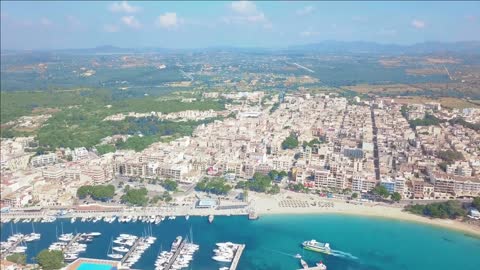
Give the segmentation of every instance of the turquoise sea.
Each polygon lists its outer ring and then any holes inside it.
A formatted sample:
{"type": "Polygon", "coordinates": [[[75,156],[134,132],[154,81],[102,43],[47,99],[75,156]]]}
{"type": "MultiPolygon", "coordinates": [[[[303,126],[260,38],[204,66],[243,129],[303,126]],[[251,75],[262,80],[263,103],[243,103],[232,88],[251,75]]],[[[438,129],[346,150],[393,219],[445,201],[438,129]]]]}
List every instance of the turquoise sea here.
{"type": "MultiPolygon", "coordinates": [[[[228,241],[247,244],[237,269],[242,270],[266,269],[285,270],[300,269],[299,260],[292,257],[298,253],[312,266],[318,261],[323,260],[330,270],[450,270],[454,269],[465,270],[480,270],[480,239],[463,233],[425,225],[391,220],[331,214],[333,215],[276,215],[262,216],[259,220],[249,221],[245,216],[227,217],[216,217],[213,223],[209,224],[206,217],[192,217],[187,221],[183,216],[171,221],[167,219],[158,225],[151,225],[152,232],[158,239],[133,267],[137,269],[154,269],[154,261],[161,248],[168,249],[176,236],[193,234],[193,241],[201,246],[195,257],[189,269],[202,270],[210,270],[225,266],[211,259],[215,243],[228,241]],[[311,239],[328,242],[338,255],[326,255],[302,250],[300,242],[311,239]]],[[[41,250],[48,247],[55,239],[56,231],[73,232],[88,232],[97,231],[103,233],[89,245],[83,257],[108,259],[106,255],[111,239],[122,233],[142,235],[150,226],[144,223],[83,223],[78,220],[72,224],[69,219],[59,219],[53,223],[34,223],[35,231],[42,234],[42,240],[28,244],[27,254],[29,262],[41,250]]],[[[31,233],[32,223],[6,223],[1,226],[1,239],[5,240],[11,233],[12,229],[16,232],[31,233]]]]}

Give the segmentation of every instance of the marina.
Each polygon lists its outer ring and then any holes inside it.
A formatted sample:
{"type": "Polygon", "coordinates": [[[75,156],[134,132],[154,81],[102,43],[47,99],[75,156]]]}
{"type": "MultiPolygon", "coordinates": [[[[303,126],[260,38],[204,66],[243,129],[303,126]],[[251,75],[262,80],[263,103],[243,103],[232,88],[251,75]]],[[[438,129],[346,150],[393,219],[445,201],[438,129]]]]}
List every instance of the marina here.
{"type": "MultiPolygon", "coordinates": [[[[131,269],[154,270],[163,270],[166,265],[157,264],[163,262],[169,262],[167,255],[178,235],[191,242],[190,229],[194,236],[193,243],[199,246],[198,250],[191,249],[193,255],[181,254],[175,259],[179,266],[188,262],[188,269],[206,270],[219,269],[228,270],[232,266],[237,253],[232,253],[227,259],[232,261],[218,261],[211,258],[216,255],[213,250],[218,248],[217,243],[237,243],[246,245],[235,269],[266,269],[293,270],[301,268],[297,254],[312,268],[321,260],[330,270],[339,269],[386,269],[401,270],[401,267],[386,268],[378,257],[368,257],[363,251],[377,252],[381,251],[386,256],[395,256],[400,261],[403,256],[415,257],[422,249],[429,247],[442,256],[453,253],[464,260],[465,270],[476,269],[476,263],[464,256],[474,256],[480,240],[454,232],[446,232],[433,227],[383,220],[370,221],[370,219],[346,216],[324,215],[315,216],[301,215],[297,216],[267,215],[256,221],[249,221],[245,216],[216,216],[213,223],[208,223],[207,216],[170,219],[168,214],[159,224],[136,221],[118,223],[118,218],[113,222],[103,219],[96,222],[78,219],[72,224],[70,219],[57,218],[53,223],[34,223],[35,232],[41,234],[41,239],[24,243],[28,247],[25,251],[28,262],[32,263],[34,258],[41,250],[46,249],[54,242],[60,242],[62,223],[64,234],[83,234],[75,241],[87,245],[85,251],[78,253],[78,260],[84,258],[120,262],[132,246],[115,243],[117,237],[122,236],[120,243],[132,244],[139,238],[153,236],[157,238],[144,252],[136,256],[138,260],[131,265],[131,269]],[[311,239],[330,243],[332,247],[341,249],[343,253],[332,250],[332,255],[304,250],[300,243],[311,239]],[[370,241],[371,236],[384,233],[388,227],[388,236],[393,239],[403,239],[396,242],[399,252],[387,249],[391,242],[370,241]],[[423,241],[415,246],[410,245],[407,234],[423,241]],[[126,252],[112,251],[112,247],[125,246],[126,252]],[[139,237],[132,241],[127,241],[128,235],[139,237]],[[344,233],[343,237],[338,235],[339,229],[344,233]],[[252,237],[252,232],[258,232],[258,236],[252,237]],[[447,237],[451,242],[442,239],[447,237]]],[[[32,224],[20,222],[1,225],[2,241],[6,241],[13,234],[21,233],[25,235],[32,233],[32,224]]],[[[435,265],[436,269],[447,269],[439,265],[435,265]]],[[[427,265],[419,263],[425,269],[430,269],[427,265]]],[[[71,236],[65,236],[61,239],[70,240],[71,236]]],[[[417,266],[410,269],[422,269],[417,266]]],[[[130,258],[136,255],[132,252],[130,258]]],[[[447,263],[450,268],[454,265],[447,263]]]]}

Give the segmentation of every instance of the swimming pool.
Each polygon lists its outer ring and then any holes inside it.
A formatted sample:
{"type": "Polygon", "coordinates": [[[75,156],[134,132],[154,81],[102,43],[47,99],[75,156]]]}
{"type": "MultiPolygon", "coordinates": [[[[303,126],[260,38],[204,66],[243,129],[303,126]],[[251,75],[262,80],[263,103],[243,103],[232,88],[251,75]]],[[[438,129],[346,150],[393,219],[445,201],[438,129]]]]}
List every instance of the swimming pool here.
{"type": "Polygon", "coordinates": [[[117,269],[117,268],[112,266],[112,265],[107,264],[103,264],[93,263],[82,262],[77,269],[78,270],[108,270],[117,269]]]}

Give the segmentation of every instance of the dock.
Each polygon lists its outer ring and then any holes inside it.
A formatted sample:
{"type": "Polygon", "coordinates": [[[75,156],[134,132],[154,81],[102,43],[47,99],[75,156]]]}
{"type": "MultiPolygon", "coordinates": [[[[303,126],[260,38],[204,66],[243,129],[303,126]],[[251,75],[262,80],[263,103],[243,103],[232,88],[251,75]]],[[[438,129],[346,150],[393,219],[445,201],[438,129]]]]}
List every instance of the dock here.
{"type": "Polygon", "coordinates": [[[1,257],[2,259],[6,257],[11,254],[12,251],[15,250],[16,247],[22,242],[23,242],[23,241],[25,237],[24,236],[22,237],[13,244],[9,249],[4,252],[3,251],[0,255],[0,259],[1,257]]]}
{"type": "Polygon", "coordinates": [[[138,244],[144,239],[140,237],[140,238],[137,239],[131,247],[130,249],[124,256],[121,260],[120,263],[123,264],[131,255],[135,250],[138,245],[138,244]]]}
{"type": "Polygon", "coordinates": [[[77,233],[62,250],[63,251],[68,250],[71,245],[76,242],[78,238],[79,238],[81,234],[79,233],[77,233]]]}
{"type": "Polygon", "coordinates": [[[180,253],[182,251],[185,244],[186,243],[184,239],[182,239],[182,242],[181,242],[167,265],[168,266],[165,266],[164,270],[171,270],[173,265],[180,253]]]}
{"type": "Polygon", "coordinates": [[[245,249],[246,245],[244,244],[240,244],[242,245],[239,245],[235,253],[235,255],[232,261],[232,263],[229,269],[230,270],[236,270],[237,267],[242,254],[244,249],[245,249]]]}

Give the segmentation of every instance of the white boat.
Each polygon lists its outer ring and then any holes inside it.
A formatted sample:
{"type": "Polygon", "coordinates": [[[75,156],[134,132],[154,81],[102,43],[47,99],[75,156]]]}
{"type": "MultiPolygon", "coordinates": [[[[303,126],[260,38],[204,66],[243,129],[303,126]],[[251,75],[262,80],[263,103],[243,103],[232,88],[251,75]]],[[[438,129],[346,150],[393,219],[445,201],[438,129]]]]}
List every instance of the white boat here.
{"type": "Polygon", "coordinates": [[[187,220],[189,220],[190,216],[188,215],[186,215],[185,218],[187,220]]]}
{"type": "Polygon", "coordinates": [[[73,217],[71,219],[71,223],[74,223],[76,219],[77,218],[73,217]]]}
{"type": "Polygon", "coordinates": [[[112,249],[119,252],[125,253],[129,251],[129,249],[124,247],[125,246],[121,246],[119,247],[113,247],[112,249]]]}
{"type": "Polygon", "coordinates": [[[229,257],[222,255],[216,255],[212,257],[213,260],[221,262],[231,262],[233,259],[233,257],[227,256],[229,257]]]}
{"type": "Polygon", "coordinates": [[[209,215],[208,218],[209,223],[212,223],[214,219],[214,215],[209,215]]]}

